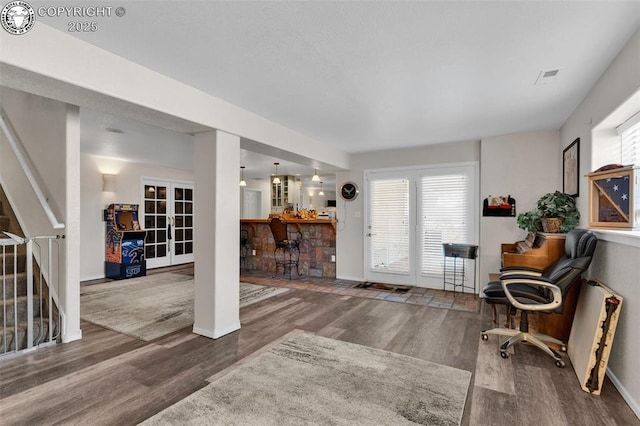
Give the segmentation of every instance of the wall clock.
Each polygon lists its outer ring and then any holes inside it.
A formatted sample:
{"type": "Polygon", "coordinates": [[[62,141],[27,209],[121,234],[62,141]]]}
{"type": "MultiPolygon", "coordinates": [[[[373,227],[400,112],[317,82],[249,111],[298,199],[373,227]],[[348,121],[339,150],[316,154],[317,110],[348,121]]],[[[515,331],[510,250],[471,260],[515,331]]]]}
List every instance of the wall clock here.
{"type": "Polygon", "coordinates": [[[353,182],[346,182],[340,186],[340,194],[343,199],[347,201],[352,201],[356,199],[359,193],[359,189],[357,185],[353,182]]]}

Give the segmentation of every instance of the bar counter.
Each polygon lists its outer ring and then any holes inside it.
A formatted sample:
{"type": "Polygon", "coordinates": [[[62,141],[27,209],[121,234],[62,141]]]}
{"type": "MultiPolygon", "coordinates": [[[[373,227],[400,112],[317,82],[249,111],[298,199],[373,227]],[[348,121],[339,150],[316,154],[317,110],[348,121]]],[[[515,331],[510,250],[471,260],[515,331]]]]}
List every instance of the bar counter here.
{"type": "MultiPolygon", "coordinates": [[[[335,262],[331,260],[336,253],[336,221],[328,219],[283,219],[287,224],[290,231],[296,231],[301,232],[299,268],[300,275],[316,277],[335,278],[336,274],[335,262]]],[[[269,225],[269,219],[240,219],[241,230],[247,230],[249,234],[248,253],[246,265],[246,269],[275,272],[274,250],[275,244],[269,225]],[[252,255],[252,250],[255,250],[256,254],[252,255]]],[[[296,277],[295,270],[292,277],[296,277]]]]}

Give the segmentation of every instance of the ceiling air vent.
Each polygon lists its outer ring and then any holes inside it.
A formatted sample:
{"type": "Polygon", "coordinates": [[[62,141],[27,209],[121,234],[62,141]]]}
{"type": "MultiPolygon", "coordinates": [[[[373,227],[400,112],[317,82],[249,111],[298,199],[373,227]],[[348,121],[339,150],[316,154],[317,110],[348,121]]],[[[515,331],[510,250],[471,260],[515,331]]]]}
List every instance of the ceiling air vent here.
{"type": "Polygon", "coordinates": [[[556,80],[560,70],[558,69],[550,69],[548,70],[542,70],[539,74],[537,79],[535,83],[537,85],[544,84],[548,84],[556,80]]]}

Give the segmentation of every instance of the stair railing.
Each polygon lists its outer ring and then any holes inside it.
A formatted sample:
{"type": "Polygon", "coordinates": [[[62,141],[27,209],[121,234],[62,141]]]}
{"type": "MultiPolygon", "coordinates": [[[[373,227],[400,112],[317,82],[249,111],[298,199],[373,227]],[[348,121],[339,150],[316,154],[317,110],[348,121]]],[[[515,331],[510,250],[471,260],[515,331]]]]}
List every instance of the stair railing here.
{"type": "Polygon", "coordinates": [[[41,346],[56,343],[61,334],[64,314],[56,288],[60,282],[59,278],[60,270],[60,241],[65,236],[39,236],[28,238],[23,238],[14,234],[3,232],[10,238],[0,238],[2,273],[1,279],[3,303],[3,331],[2,336],[3,344],[0,348],[0,356],[31,350],[36,346],[41,346]],[[27,319],[26,344],[21,344],[18,327],[18,248],[24,244],[26,248],[25,270],[26,274],[26,315],[27,319]],[[38,276],[38,299],[39,319],[38,336],[34,336],[34,293],[33,252],[34,244],[42,254],[42,244],[38,241],[46,241],[47,247],[46,262],[41,258],[38,276]],[[10,335],[8,331],[7,306],[7,255],[11,255],[11,247],[13,251],[13,263],[12,268],[13,274],[13,336],[11,341],[8,345],[10,335]],[[44,305],[44,293],[47,289],[47,305],[48,311],[45,316],[44,305]],[[47,317],[47,334],[45,337],[45,317],[47,317]],[[7,247],[10,248],[7,254],[7,247]]]}
{"type": "Polygon", "coordinates": [[[59,221],[48,202],[48,198],[42,189],[41,180],[29,157],[3,108],[0,107],[0,127],[9,143],[34,192],[46,215],[54,229],[65,229],[65,224],[59,221]]]}

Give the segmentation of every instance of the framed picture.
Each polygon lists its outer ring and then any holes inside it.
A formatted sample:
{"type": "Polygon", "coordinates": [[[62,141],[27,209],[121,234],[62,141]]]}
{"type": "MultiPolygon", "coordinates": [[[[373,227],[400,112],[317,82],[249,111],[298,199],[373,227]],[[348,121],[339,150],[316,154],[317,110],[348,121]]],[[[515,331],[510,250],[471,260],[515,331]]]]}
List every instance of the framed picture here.
{"type": "Polygon", "coordinates": [[[576,138],[568,147],[563,150],[563,192],[574,197],[579,196],[579,145],[580,139],[576,138]]]}

